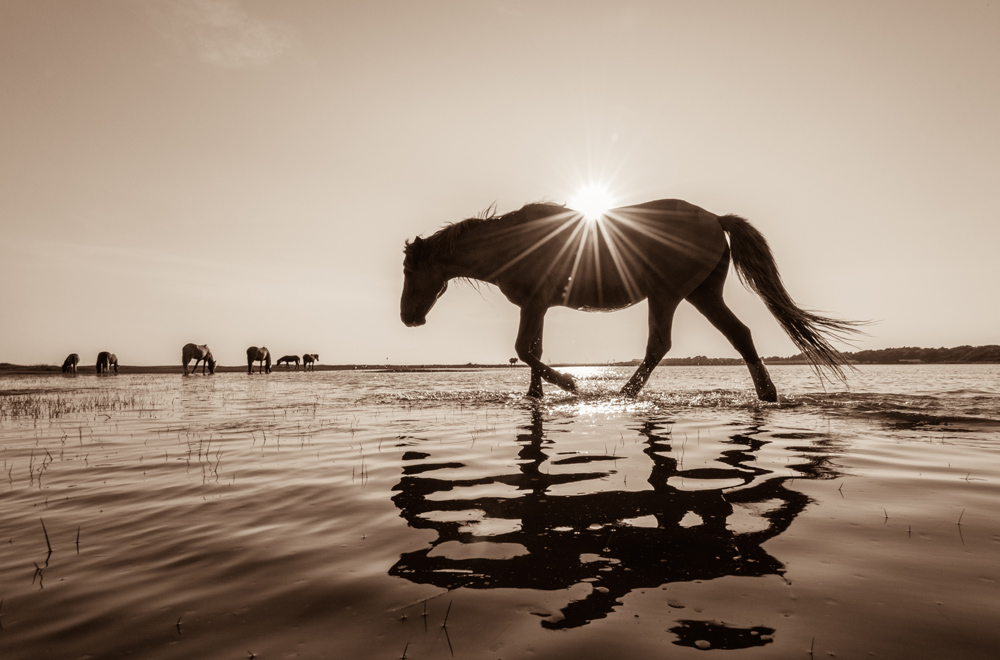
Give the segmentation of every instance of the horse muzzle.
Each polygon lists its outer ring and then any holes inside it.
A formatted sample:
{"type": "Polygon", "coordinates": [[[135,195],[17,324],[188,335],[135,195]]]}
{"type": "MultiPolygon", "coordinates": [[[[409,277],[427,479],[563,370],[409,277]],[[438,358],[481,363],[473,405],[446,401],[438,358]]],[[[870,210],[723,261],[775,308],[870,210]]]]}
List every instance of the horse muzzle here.
{"type": "Polygon", "coordinates": [[[407,318],[405,315],[401,315],[401,319],[404,324],[408,327],[418,327],[424,325],[426,322],[426,315],[418,318],[414,317],[407,318]]]}

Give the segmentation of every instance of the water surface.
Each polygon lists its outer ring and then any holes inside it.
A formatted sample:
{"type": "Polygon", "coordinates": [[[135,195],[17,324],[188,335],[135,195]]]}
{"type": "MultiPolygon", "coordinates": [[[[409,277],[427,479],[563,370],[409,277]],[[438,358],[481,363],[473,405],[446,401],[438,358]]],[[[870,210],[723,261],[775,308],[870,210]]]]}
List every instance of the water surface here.
{"type": "Polygon", "coordinates": [[[733,367],[660,368],[636,401],[614,396],[629,373],[620,369],[578,368],[582,394],[573,397],[552,389],[541,404],[524,399],[525,369],[409,373],[277,371],[271,374],[8,377],[0,380],[0,658],[243,657],[523,658],[682,657],[725,648],[735,657],[927,657],[990,658],[1000,642],[1000,513],[1000,366],[862,366],[847,388],[824,386],[804,367],[772,367],[781,402],[757,403],[745,369],[733,367]]]}

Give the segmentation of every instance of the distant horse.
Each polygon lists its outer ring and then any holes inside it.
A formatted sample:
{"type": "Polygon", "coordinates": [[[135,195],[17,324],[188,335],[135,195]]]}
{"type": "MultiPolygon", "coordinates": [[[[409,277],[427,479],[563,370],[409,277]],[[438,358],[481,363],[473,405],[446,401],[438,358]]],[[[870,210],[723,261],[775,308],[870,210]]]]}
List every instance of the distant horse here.
{"type": "Polygon", "coordinates": [[[275,365],[278,366],[285,362],[286,368],[293,362],[295,363],[297,369],[298,369],[300,361],[299,357],[295,355],[286,355],[276,361],[275,365]]]}
{"type": "Polygon", "coordinates": [[[62,368],[62,372],[65,373],[70,372],[77,373],[77,368],[79,361],[79,355],[75,353],[71,353],[64,361],[62,368]]]}
{"type": "Polygon", "coordinates": [[[607,211],[595,220],[558,204],[529,204],[507,215],[472,218],[447,226],[429,237],[406,242],[400,319],[408,326],[424,325],[428,312],[453,278],[470,278],[494,284],[521,312],[515,348],[519,358],[531,368],[528,396],[541,397],[543,379],[570,392],[576,392],[575,379],[541,362],[544,315],[553,305],[591,311],[623,309],[648,298],[649,333],[644,359],[620,392],[625,396],[636,396],[671,346],[671,327],[677,304],[686,299],[722,333],[746,361],[760,400],[776,402],[777,392],[753,343],[750,331],[723,301],[723,287],[731,261],[744,284],[760,296],[771,313],[820,376],[824,369],[844,381],[843,367],[849,363],[827,340],[856,334],[859,323],[828,318],[799,308],[787,293],[766,240],[747,220],[735,215],[718,216],[681,200],[661,200],[607,211]]]}
{"type": "Polygon", "coordinates": [[[302,360],[303,358],[303,365],[305,370],[315,370],[315,363],[318,362],[319,354],[304,354],[302,360]]]}
{"type": "Polygon", "coordinates": [[[118,360],[115,354],[104,351],[99,353],[96,366],[98,374],[110,372],[111,368],[113,367],[116,374],[118,371],[118,360]]]}
{"type": "Polygon", "coordinates": [[[255,361],[260,362],[258,373],[262,372],[267,373],[271,373],[271,359],[269,351],[266,347],[260,347],[252,346],[247,349],[248,373],[253,374],[252,366],[255,361]]]}
{"type": "Polygon", "coordinates": [[[202,362],[203,372],[204,375],[206,364],[210,374],[214,374],[215,369],[217,364],[208,346],[206,345],[197,345],[193,343],[187,343],[182,350],[182,361],[184,369],[184,376],[189,374],[188,366],[191,360],[195,360],[191,373],[195,372],[199,362],[202,362]]]}

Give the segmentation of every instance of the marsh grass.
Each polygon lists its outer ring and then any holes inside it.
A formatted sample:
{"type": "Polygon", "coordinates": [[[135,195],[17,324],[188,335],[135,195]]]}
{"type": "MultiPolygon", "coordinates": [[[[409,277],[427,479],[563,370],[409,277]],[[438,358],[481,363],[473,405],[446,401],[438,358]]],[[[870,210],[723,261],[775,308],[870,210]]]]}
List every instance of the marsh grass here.
{"type": "Polygon", "coordinates": [[[0,422],[28,420],[41,421],[50,421],[73,415],[92,413],[106,413],[155,409],[161,404],[152,393],[139,389],[129,390],[36,391],[0,391],[0,422]]]}

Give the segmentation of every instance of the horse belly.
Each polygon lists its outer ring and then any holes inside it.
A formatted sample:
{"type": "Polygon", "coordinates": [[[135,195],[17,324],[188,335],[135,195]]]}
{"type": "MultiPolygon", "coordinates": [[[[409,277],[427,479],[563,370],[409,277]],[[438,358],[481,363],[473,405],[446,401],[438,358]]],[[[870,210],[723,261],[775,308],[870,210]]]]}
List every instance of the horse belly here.
{"type": "Polygon", "coordinates": [[[569,281],[557,304],[582,311],[612,311],[627,308],[644,300],[645,296],[639,290],[629,291],[625,286],[598,286],[592,282],[584,283],[579,286],[574,286],[569,281]]]}

